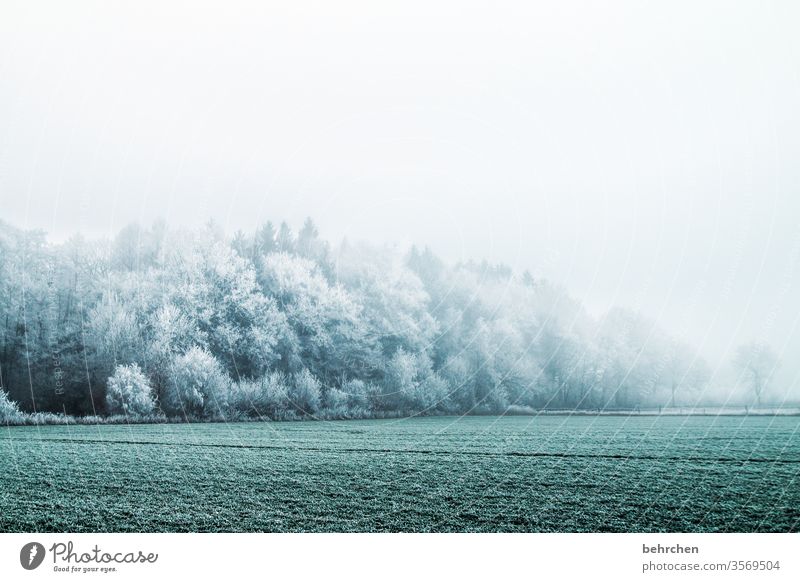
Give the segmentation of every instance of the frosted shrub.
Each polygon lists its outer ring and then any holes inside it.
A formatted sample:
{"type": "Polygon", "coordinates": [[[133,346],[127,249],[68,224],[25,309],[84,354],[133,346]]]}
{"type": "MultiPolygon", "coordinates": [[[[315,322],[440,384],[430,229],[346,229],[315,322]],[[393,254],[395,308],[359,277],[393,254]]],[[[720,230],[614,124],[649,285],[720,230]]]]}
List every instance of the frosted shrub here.
{"type": "Polygon", "coordinates": [[[291,407],[289,389],[289,383],[286,375],[280,372],[271,372],[263,377],[260,384],[261,390],[261,397],[267,412],[271,417],[276,418],[280,416],[291,407]]]}
{"type": "Polygon", "coordinates": [[[346,418],[350,416],[350,410],[348,406],[348,395],[343,391],[337,388],[331,388],[325,396],[325,407],[328,413],[334,417],[341,418],[346,418]]]}
{"type": "Polygon", "coordinates": [[[347,403],[350,408],[355,409],[364,409],[369,408],[368,389],[369,388],[365,382],[359,379],[350,379],[343,384],[341,389],[347,397],[347,403]]]}
{"type": "Polygon", "coordinates": [[[445,411],[449,411],[449,404],[450,390],[446,381],[438,374],[432,373],[421,383],[417,397],[417,401],[422,407],[427,408],[429,412],[434,410],[445,411]]]}
{"type": "Polygon", "coordinates": [[[439,402],[436,394],[426,393],[427,385],[424,381],[431,375],[430,368],[425,359],[399,348],[387,364],[385,377],[386,401],[390,408],[398,410],[421,410],[439,402]]]}
{"type": "Polygon", "coordinates": [[[185,354],[176,358],[173,362],[170,377],[162,406],[167,413],[187,417],[214,417],[223,416],[226,408],[231,385],[230,380],[215,357],[204,349],[195,346],[185,354]]]}
{"type": "Polygon", "coordinates": [[[117,365],[113,375],[109,378],[106,399],[106,405],[109,413],[113,414],[132,415],[138,416],[143,415],[149,415],[153,413],[155,406],[152,389],[147,378],[136,363],[129,365],[117,365]]]}
{"type": "Polygon", "coordinates": [[[18,405],[13,401],[9,399],[5,391],[0,390],[0,424],[20,424],[24,422],[25,416],[19,409],[18,405]]]}
{"type": "Polygon", "coordinates": [[[229,397],[228,404],[231,409],[246,415],[274,418],[282,418],[286,416],[285,412],[290,409],[289,389],[286,376],[279,372],[271,372],[256,380],[244,379],[232,385],[231,392],[229,397]]]}
{"type": "Polygon", "coordinates": [[[231,385],[231,390],[228,401],[228,405],[230,409],[247,415],[255,413],[260,414],[262,406],[260,400],[261,388],[259,380],[243,379],[231,385]]]}
{"type": "Polygon", "coordinates": [[[292,389],[290,393],[291,404],[302,414],[313,414],[319,410],[321,401],[321,386],[319,380],[310,373],[307,369],[303,369],[300,373],[295,374],[292,389]]]}

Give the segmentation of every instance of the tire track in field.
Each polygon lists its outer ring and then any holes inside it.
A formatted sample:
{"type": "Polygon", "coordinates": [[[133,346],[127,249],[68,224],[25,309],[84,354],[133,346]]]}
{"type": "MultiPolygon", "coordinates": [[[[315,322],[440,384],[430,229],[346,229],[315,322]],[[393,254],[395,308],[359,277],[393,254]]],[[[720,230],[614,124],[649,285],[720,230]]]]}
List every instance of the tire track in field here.
{"type": "MultiPolygon", "coordinates": [[[[800,464],[800,459],[770,458],[754,458],[679,456],[640,455],[634,456],[623,454],[599,454],[581,453],[505,451],[454,451],[430,449],[345,448],[313,447],[244,444],[238,443],[210,443],[172,442],[132,440],[79,439],[60,438],[24,439],[28,442],[48,442],[70,444],[138,445],[178,447],[217,448],[257,450],[298,451],[333,453],[392,454],[409,454],[451,456],[504,457],[601,459],[617,460],[674,461],[744,464],[755,463],[800,464]]],[[[19,439],[2,438],[3,441],[14,440],[19,444],[19,439]]]]}

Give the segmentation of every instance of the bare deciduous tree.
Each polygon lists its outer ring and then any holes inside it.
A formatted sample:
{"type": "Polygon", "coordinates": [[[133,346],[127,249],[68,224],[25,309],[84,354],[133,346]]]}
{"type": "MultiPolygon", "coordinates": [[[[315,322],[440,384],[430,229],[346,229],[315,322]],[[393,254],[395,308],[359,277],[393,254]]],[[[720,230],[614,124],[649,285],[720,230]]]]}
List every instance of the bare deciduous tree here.
{"type": "Polygon", "coordinates": [[[765,342],[754,341],[743,345],[738,348],[735,355],[735,363],[742,373],[746,382],[749,384],[755,395],[760,406],[763,393],[779,364],[778,356],[765,342]]]}

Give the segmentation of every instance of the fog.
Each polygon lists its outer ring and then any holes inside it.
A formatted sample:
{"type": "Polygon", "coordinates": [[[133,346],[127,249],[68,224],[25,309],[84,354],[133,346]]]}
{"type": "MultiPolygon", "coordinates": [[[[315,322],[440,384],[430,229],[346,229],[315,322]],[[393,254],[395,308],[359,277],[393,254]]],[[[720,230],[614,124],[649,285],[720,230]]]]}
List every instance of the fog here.
{"type": "Polygon", "coordinates": [[[0,194],[2,219],[21,228],[42,228],[57,242],[77,233],[110,237],[126,224],[164,219],[171,225],[198,226],[213,217],[227,232],[250,231],[265,220],[286,220],[296,228],[311,215],[325,238],[427,245],[449,261],[487,258],[562,284],[598,317],[614,304],[644,312],[674,334],[700,347],[719,375],[739,344],[752,340],[769,341],[783,362],[779,382],[797,387],[800,356],[800,164],[800,41],[797,34],[800,6],[792,2],[617,2],[611,7],[579,2],[493,5],[461,2],[224,4],[4,2],[0,12],[0,194]]]}

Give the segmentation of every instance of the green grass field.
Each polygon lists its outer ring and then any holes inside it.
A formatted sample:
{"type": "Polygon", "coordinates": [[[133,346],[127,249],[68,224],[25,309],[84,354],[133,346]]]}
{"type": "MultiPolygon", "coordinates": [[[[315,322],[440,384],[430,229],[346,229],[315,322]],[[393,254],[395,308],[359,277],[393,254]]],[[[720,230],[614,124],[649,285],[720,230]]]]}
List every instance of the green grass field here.
{"type": "Polygon", "coordinates": [[[794,531],[800,527],[800,417],[696,417],[550,416],[441,418],[365,421],[110,426],[2,427],[0,435],[0,531],[522,531],[794,531]]]}

